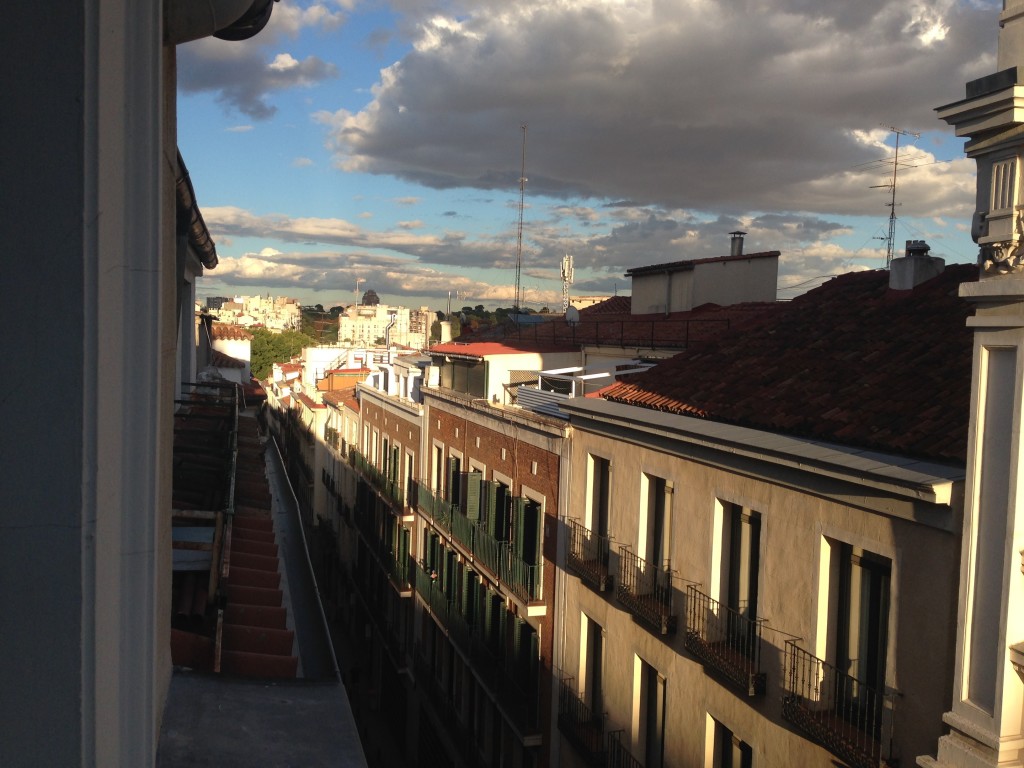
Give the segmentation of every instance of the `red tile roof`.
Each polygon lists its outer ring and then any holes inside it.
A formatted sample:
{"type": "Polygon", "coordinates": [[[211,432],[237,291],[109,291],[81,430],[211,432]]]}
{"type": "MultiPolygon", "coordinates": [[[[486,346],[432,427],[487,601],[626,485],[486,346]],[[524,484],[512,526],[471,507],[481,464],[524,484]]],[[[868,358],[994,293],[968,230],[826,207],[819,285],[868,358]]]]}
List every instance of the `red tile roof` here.
{"type": "Polygon", "coordinates": [[[575,351],[576,347],[550,341],[538,343],[533,341],[519,342],[514,339],[510,339],[506,342],[492,341],[439,343],[431,347],[428,352],[431,355],[452,355],[482,358],[489,356],[508,354],[520,354],[575,351]]]}
{"type": "Polygon", "coordinates": [[[604,314],[618,314],[629,315],[631,311],[631,296],[614,296],[605,300],[579,310],[581,317],[587,317],[591,315],[604,314]]]}
{"type": "Polygon", "coordinates": [[[246,362],[225,354],[217,350],[211,350],[211,361],[214,366],[220,368],[233,368],[240,369],[245,368],[246,362]]]}
{"type": "Polygon", "coordinates": [[[252,340],[254,335],[243,327],[224,323],[215,322],[211,324],[210,333],[212,338],[216,340],[252,340]]]}
{"type": "MultiPolygon", "coordinates": [[[[779,305],[775,302],[750,302],[726,306],[708,304],[689,310],[666,315],[662,313],[631,315],[627,304],[623,313],[593,313],[582,309],[579,323],[570,324],[560,317],[549,322],[523,326],[502,325],[479,335],[480,341],[469,342],[469,346],[478,346],[489,342],[507,345],[532,344],[565,351],[578,349],[583,345],[590,344],[640,348],[685,348],[707,343],[733,328],[737,328],[766,311],[773,311],[779,305]]],[[[428,352],[434,355],[442,345],[434,345],[428,352]]],[[[466,347],[466,342],[456,344],[466,347]]]]}
{"type": "Polygon", "coordinates": [[[960,283],[978,279],[974,265],[952,265],[939,276],[910,291],[889,291],[886,270],[851,273],[839,277],[769,313],[762,313],[739,333],[734,329],[711,344],[687,350],[647,371],[610,387],[603,393],[606,400],[866,448],[932,459],[966,461],[973,339],[964,322],[973,310],[956,292],[960,283]]]}
{"type": "Polygon", "coordinates": [[[310,409],[319,409],[326,407],[322,404],[318,404],[309,396],[303,393],[299,393],[295,395],[297,401],[301,402],[305,406],[310,409]]]}
{"type": "Polygon", "coordinates": [[[355,396],[355,387],[348,387],[346,388],[334,390],[323,393],[323,399],[325,403],[336,406],[345,406],[356,412],[359,412],[359,402],[355,396]]]}

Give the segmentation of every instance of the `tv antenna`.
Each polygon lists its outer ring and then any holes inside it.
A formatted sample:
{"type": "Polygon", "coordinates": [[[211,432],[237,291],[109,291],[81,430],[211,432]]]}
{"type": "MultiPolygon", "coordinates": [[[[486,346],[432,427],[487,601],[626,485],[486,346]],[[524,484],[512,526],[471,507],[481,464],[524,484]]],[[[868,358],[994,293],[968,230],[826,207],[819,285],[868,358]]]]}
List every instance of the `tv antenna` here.
{"type": "Polygon", "coordinates": [[[515,276],[515,296],[513,310],[514,315],[518,315],[520,310],[521,296],[521,274],[523,219],[524,213],[525,190],[527,179],[525,174],[527,123],[521,124],[522,138],[521,176],[519,180],[520,190],[518,218],[517,246],[515,276]]]}
{"type": "Polygon", "coordinates": [[[574,260],[572,254],[566,254],[563,258],[561,265],[562,293],[562,311],[564,315],[569,307],[569,286],[573,283],[574,275],[574,260]]]}
{"type": "Polygon", "coordinates": [[[887,245],[886,260],[886,268],[889,268],[893,257],[896,217],[896,198],[897,176],[899,165],[900,136],[912,136],[916,139],[920,139],[920,133],[905,130],[892,126],[883,126],[895,135],[895,153],[893,159],[892,179],[890,183],[872,186],[871,188],[889,188],[891,192],[891,199],[888,205],[890,212],[886,241],[887,245]]]}

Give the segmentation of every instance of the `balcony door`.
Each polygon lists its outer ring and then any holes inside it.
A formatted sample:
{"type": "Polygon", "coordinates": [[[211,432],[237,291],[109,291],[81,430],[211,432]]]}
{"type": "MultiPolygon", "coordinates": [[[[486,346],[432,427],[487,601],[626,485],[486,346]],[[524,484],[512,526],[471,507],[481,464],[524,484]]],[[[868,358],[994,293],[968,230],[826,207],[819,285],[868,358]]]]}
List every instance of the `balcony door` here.
{"type": "Polygon", "coordinates": [[[878,727],[882,715],[877,694],[883,693],[885,685],[890,593],[891,563],[888,559],[847,544],[840,544],[840,584],[837,647],[837,668],[854,680],[843,681],[843,690],[838,692],[845,701],[851,713],[861,721],[878,727]],[[865,690],[864,685],[873,690],[865,690]]]}

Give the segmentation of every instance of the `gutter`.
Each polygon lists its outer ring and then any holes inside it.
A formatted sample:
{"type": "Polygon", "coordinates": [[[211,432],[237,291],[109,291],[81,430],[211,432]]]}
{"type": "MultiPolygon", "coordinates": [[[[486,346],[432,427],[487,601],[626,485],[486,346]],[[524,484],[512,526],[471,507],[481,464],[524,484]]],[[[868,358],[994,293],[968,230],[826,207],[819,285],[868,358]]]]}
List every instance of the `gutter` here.
{"type": "Polygon", "coordinates": [[[180,151],[177,152],[177,160],[179,174],[176,183],[176,195],[178,230],[186,232],[189,246],[194,250],[203,266],[208,269],[216,268],[218,261],[215,245],[196,202],[194,189],[180,151]]]}
{"type": "Polygon", "coordinates": [[[253,37],[265,27],[269,20],[275,0],[163,0],[164,40],[166,44],[175,45],[211,36],[226,40],[239,41],[253,37]]]}

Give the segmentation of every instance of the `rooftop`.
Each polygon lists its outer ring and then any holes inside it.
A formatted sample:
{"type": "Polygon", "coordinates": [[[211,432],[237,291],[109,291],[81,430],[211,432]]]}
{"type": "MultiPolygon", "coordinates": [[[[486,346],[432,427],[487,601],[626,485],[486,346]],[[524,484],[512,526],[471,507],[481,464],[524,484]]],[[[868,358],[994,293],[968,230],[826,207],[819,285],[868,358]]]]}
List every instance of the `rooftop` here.
{"type": "Polygon", "coordinates": [[[666,272],[685,271],[692,270],[695,266],[714,263],[723,263],[754,260],[768,258],[778,258],[780,254],[779,250],[762,252],[680,261],[638,267],[627,270],[625,275],[629,277],[666,272]]]}
{"type": "Polygon", "coordinates": [[[966,461],[973,337],[965,325],[972,307],[958,296],[958,285],[978,279],[975,265],[951,265],[937,277],[909,291],[893,291],[888,288],[889,272],[882,270],[850,273],[836,278],[773,311],[757,315],[738,332],[735,327],[712,343],[686,350],[646,372],[609,387],[602,395],[614,402],[798,436],[941,461],[966,461]]]}

